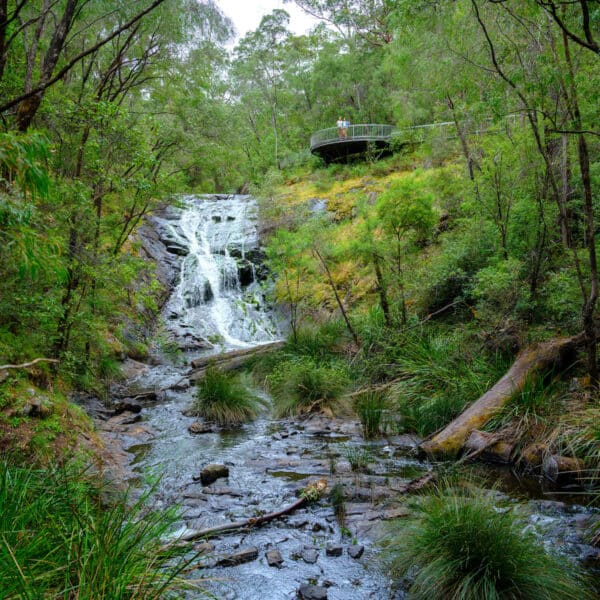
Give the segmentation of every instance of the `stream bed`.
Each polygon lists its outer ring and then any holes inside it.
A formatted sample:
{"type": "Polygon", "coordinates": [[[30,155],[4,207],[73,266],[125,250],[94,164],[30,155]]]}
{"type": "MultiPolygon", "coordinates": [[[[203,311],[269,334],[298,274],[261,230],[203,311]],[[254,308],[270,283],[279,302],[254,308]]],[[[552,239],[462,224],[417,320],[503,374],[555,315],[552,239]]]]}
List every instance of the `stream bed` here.
{"type": "MultiPolygon", "coordinates": [[[[278,510],[296,501],[299,490],[315,479],[325,478],[330,488],[339,484],[345,498],[343,519],[335,515],[333,506],[326,498],[258,528],[224,534],[211,540],[193,578],[207,578],[203,586],[217,598],[247,600],[284,600],[296,598],[302,585],[306,598],[325,593],[330,600],[403,599],[404,591],[395,589],[380,559],[377,541],[385,533],[386,521],[407,514],[398,493],[406,483],[430,471],[433,466],[416,458],[417,439],[411,435],[392,436],[366,443],[356,421],[317,415],[304,419],[274,420],[266,412],[255,421],[233,430],[195,434],[187,429],[197,420],[185,414],[195,395],[188,379],[190,359],[267,343],[282,338],[281,322],[266,298],[255,201],[247,196],[189,196],[179,208],[169,208],[153,218],[154,235],[149,254],[170,272],[173,291],[163,310],[164,328],[150,365],[127,361],[128,381],[117,391],[119,396],[141,397],[142,412],[124,412],[100,423],[106,441],[124,451],[130,477],[143,487],[149,476],[159,478],[153,507],[159,509],[176,504],[181,507],[180,531],[210,527],[278,510]],[[203,466],[216,463],[229,468],[229,476],[204,487],[198,479],[203,466]],[[246,562],[232,566],[217,566],[218,562],[240,553],[246,562]]],[[[532,500],[513,479],[505,488],[543,544],[580,559],[598,551],[585,543],[584,532],[597,515],[594,511],[544,496],[542,487],[532,500]]]]}

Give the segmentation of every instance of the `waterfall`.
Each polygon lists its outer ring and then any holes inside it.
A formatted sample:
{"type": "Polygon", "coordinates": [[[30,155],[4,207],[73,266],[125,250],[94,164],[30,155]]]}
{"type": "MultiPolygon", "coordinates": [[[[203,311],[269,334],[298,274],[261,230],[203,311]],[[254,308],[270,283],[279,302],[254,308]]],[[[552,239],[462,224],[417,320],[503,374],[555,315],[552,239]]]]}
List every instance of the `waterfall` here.
{"type": "Polygon", "coordinates": [[[222,349],[243,348],[277,339],[279,335],[276,320],[265,299],[263,286],[259,280],[263,278],[262,256],[259,248],[256,201],[249,196],[202,195],[184,197],[182,209],[172,209],[154,221],[169,252],[181,256],[180,272],[177,285],[165,307],[165,320],[176,337],[192,336],[222,349]]]}

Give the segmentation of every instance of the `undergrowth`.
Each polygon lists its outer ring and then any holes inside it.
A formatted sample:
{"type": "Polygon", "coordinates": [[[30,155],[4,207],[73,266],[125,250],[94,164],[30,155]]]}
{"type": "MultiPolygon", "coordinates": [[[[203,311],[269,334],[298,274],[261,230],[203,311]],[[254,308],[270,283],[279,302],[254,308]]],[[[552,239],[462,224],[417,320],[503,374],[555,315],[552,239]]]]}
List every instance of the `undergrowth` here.
{"type": "Polygon", "coordinates": [[[124,496],[109,504],[103,502],[100,490],[79,474],[66,471],[15,467],[2,460],[0,464],[0,579],[3,599],[74,598],[85,600],[157,599],[168,597],[172,590],[193,587],[180,577],[189,562],[184,556],[186,549],[176,545],[165,546],[163,540],[178,518],[174,511],[153,512],[148,509],[148,494],[135,501],[124,496]]]}

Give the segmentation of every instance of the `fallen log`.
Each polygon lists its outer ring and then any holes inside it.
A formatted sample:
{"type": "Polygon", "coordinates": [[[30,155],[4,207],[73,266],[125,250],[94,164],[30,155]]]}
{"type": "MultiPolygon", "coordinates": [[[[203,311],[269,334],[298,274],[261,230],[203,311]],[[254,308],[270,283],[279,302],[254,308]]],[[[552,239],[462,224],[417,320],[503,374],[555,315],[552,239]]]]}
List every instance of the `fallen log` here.
{"type": "Polygon", "coordinates": [[[192,382],[202,378],[206,370],[210,366],[215,366],[224,371],[229,371],[238,369],[244,366],[249,359],[253,357],[262,355],[277,350],[283,346],[284,342],[278,341],[246,349],[238,350],[222,354],[199,357],[191,361],[192,370],[187,375],[192,382]]]}
{"type": "Polygon", "coordinates": [[[41,362],[56,363],[60,363],[59,359],[47,358],[40,357],[32,360],[32,361],[20,364],[10,364],[0,365],[0,371],[11,369],[23,369],[28,368],[37,364],[41,362]]]}
{"type": "Polygon", "coordinates": [[[504,439],[502,435],[482,431],[474,430],[467,439],[464,445],[464,449],[468,452],[460,460],[468,461],[480,457],[485,461],[503,464],[511,464],[513,453],[517,441],[504,439]]]}
{"type": "Polygon", "coordinates": [[[179,537],[175,542],[187,542],[202,538],[207,538],[220,533],[257,526],[269,521],[282,517],[311,502],[316,500],[321,497],[327,488],[327,483],[325,479],[321,479],[311,483],[303,490],[301,495],[296,501],[280,510],[259,516],[200,530],[193,530],[179,537]]]}
{"type": "Polygon", "coordinates": [[[442,430],[430,439],[422,443],[420,448],[430,456],[439,457],[449,457],[457,455],[472,431],[480,428],[526,386],[526,382],[552,368],[571,362],[578,348],[586,340],[583,333],[567,338],[557,338],[531,347],[520,353],[506,374],[489,390],[442,430]]]}

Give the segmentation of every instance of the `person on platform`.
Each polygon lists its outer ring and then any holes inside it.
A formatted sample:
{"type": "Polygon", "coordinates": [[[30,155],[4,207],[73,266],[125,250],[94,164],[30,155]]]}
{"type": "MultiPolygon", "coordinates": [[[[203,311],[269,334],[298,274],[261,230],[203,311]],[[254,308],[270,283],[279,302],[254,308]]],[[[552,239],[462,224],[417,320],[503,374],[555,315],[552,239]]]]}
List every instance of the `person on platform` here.
{"type": "Polygon", "coordinates": [[[343,136],[343,131],[344,121],[341,115],[338,119],[336,124],[338,133],[338,137],[340,140],[343,136]]]}

